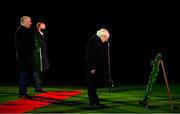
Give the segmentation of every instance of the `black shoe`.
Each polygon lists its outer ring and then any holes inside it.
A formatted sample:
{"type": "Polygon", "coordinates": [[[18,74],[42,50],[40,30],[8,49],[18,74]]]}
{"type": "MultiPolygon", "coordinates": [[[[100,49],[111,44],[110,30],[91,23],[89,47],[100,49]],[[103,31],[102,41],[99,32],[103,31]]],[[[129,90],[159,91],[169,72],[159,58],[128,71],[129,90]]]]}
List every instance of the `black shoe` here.
{"type": "Polygon", "coordinates": [[[21,98],[32,99],[31,96],[30,96],[26,94],[24,95],[20,95],[19,98],[21,98]]]}
{"type": "Polygon", "coordinates": [[[92,109],[97,109],[106,108],[110,108],[104,104],[97,103],[99,104],[89,104],[89,108],[92,109]]]}
{"type": "Polygon", "coordinates": [[[95,105],[90,103],[89,106],[92,107],[95,105]]]}
{"type": "Polygon", "coordinates": [[[94,104],[99,107],[105,107],[107,105],[99,103],[98,103],[94,104]]]}
{"type": "Polygon", "coordinates": [[[105,105],[106,104],[94,103],[95,104],[90,103],[89,106],[92,107],[104,107],[105,105]]]}
{"type": "Polygon", "coordinates": [[[37,90],[34,91],[37,92],[47,92],[41,89],[37,89],[37,90]]]}
{"type": "Polygon", "coordinates": [[[144,105],[144,108],[147,104],[147,102],[143,100],[141,100],[140,99],[139,104],[144,105]]]}

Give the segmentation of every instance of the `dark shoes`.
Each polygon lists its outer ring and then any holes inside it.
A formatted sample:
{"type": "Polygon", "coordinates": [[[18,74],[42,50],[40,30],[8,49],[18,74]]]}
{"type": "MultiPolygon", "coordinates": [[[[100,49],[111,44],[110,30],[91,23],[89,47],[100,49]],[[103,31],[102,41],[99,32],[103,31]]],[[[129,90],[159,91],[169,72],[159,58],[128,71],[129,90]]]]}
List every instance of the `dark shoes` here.
{"type": "Polygon", "coordinates": [[[147,104],[147,101],[141,100],[140,99],[139,104],[144,105],[145,108],[147,104]]]}
{"type": "Polygon", "coordinates": [[[32,97],[26,94],[24,95],[20,95],[19,98],[33,99],[32,98],[32,97]]]}
{"type": "Polygon", "coordinates": [[[105,107],[105,104],[96,103],[94,104],[90,103],[89,106],[92,107],[105,107]]]}
{"type": "Polygon", "coordinates": [[[47,92],[41,89],[36,89],[35,92],[47,92]]]}

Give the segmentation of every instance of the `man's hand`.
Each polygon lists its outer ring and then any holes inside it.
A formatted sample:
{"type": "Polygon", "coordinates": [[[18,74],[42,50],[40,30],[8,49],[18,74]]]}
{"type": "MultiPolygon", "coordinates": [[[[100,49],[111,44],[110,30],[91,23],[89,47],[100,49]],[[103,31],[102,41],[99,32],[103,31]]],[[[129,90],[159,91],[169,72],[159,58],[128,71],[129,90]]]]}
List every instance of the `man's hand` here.
{"type": "Polygon", "coordinates": [[[95,69],[94,69],[90,71],[92,73],[90,74],[95,74],[96,73],[95,69]]]}

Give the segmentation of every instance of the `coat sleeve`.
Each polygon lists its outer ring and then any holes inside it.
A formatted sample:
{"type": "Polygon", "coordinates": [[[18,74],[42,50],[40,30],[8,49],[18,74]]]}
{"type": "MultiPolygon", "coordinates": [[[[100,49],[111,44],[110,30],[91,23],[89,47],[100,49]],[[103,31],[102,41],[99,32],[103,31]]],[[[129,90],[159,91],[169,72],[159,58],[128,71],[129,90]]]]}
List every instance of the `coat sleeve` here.
{"type": "Polygon", "coordinates": [[[94,69],[96,69],[96,43],[94,39],[91,39],[88,44],[87,49],[86,57],[87,67],[89,72],[94,69]]]}
{"type": "Polygon", "coordinates": [[[35,40],[35,49],[39,49],[41,46],[40,39],[37,33],[36,32],[34,36],[35,40]]]}
{"type": "Polygon", "coordinates": [[[41,49],[41,44],[40,39],[38,35],[38,33],[35,33],[34,37],[35,39],[35,44],[34,57],[34,61],[35,67],[34,65],[35,69],[35,70],[40,71],[41,67],[41,60],[40,55],[41,51],[40,47],[41,49]]]}

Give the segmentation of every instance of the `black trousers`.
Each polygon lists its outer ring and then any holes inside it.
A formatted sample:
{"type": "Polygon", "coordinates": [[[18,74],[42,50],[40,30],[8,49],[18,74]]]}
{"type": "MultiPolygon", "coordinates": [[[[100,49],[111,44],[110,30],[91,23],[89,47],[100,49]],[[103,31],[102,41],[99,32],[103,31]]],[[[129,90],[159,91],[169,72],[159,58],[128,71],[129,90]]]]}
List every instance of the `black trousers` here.
{"type": "Polygon", "coordinates": [[[98,85],[98,80],[97,75],[93,75],[89,73],[87,73],[86,76],[86,83],[88,92],[89,102],[91,104],[99,104],[99,98],[97,92],[96,94],[98,85]]]}
{"type": "Polygon", "coordinates": [[[34,83],[35,85],[34,84],[35,90],[39,90],[42,89],[42,81],[44,80],[45,76],[45,71],[39,71],[35,70],[33,76],[34,83]]]}
{"type": "Polygon", "coordinates": [[[23,96],[28,94],[26,93],[27,91],[27,86],[29,85],[31,77],[32,77],[32,70],[30,69],[24,69],[20,71],[19,82],[19,96],[23,96]]]}

